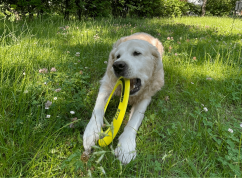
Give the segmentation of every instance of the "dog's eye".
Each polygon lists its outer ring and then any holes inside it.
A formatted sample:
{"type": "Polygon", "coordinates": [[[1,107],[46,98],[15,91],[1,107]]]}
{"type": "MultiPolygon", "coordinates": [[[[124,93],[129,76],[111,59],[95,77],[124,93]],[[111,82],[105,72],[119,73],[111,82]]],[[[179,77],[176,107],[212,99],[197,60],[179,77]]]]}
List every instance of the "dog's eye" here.
{"type": "Polygon", "coordinates": [[[120,54],[118,54],[117,57],[117,59],[120,58],[120,54]]]}
{"type": "Polygon", "coordinates": [[[135,51],[134,51],[133,55],[136,56],[140,55],[142,53],[135,51]]]}

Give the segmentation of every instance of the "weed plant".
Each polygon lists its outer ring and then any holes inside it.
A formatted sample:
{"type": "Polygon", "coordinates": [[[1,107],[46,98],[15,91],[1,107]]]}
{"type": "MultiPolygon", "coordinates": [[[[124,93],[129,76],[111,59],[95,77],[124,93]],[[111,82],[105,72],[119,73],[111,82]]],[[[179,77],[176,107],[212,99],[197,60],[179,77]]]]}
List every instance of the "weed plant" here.
{"type": "MultiPolygon", "coordinates": [[[[84,176],[131,177],[137,176],[148,177],[164,177],[168,176],[185,177],[241,177],[242,167],[241,143],[242,135],[242,53],[242,23],[241,19],[209,17],[200,18],[196,17],[187,17],[171,19],[154,18],[150,19],[88,19],[81,21],[64,21],[57,17],[42,19],[36,19],[30,22],[23,21],[15,22],[0,20],[0,159],[0,177],[80,177],[84,176]],[[117,137],[110,147],[102,148],[96,146],[89,160],[81,159],[83,150],[82,135],[93,110],[99,87],[99,81],[104,74],[107,64],[108,56],[114,42],[121,37],[129,35],[137,32],[146,32],[159,39],[165,47],[165,53],[163,57],[165,76],[165,87],[154,96],[137,135],[137,157],[127,165],[123,165],[114,157],[113,150],[117,144],[117,137]]],[[[128,120],[128,111],[120,133],[128,120]]]]}

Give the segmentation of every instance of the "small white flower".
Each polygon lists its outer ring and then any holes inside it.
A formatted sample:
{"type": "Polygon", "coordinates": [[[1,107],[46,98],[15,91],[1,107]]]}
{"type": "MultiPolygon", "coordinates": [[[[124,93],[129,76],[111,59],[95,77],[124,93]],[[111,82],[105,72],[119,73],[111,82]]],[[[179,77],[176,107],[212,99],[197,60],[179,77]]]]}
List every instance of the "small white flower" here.
{"type": "Polygon", "coordinates": [[[233,130],[230,128],[227,130],[231,133],[233,133],[233,130]]]}
{"type": "Polygon", "coordinates": [[[54,97],[54,100],[57,100],[57,97],[54,97]]]}
{"type": "Polygon", "coordinates": [[[206,113],[208,110],[205,106],[203,109],[206,113]]]}
{"type": "Polygon", "coordinates": [[[49,108],[52,104],[52,102],[48,100],[45,104],[45,109],[49,109],[49,108]]]}
{"type": "Polygon", "coordinates": [[[24,73],[23,71],[23,75],[26,75],[25,71],[24,73]]]}
{"type": "Polygon", "coordinates": [[[73,63],[76,65],[78,63],[73,63]]]}
{"type": "Polygon", "coordinates": [[[45,86],[47,83],[48,82],[44,82],[45,86]]]}
{"type": "Polygon", "coordinates": [[[70,111],[71,114],[75,114],[75,111],[70,111]]]}
{"type": "Polygon", "coordinates": [[[240,123],[240,127],[242,128],[242,123],[240,123]]]}
{"type": "Polygon", "coordinates": [[[60,92],[61,90],[61,88],[59,88],[54,91],[56,92],[60,92]]]}
{"type": "Polygon", "coordinates": [[[22,93],[28,93],[28,90],[26,90],[22,93]]]}
{"type": "Polygon", "coordinates": [[[51,70],[51,72],[56,72],[57,71],[55,67],[52,67],[51,70]]]}
{"type": "Polygon", "coordinates": [[[88,67],[85,67],[85,69],[88,69],[88,67]]]}
{"type": "Polygon", "coordinates": [[[107,61],[104,61],[105,64],[107,64],[107,61]]]}
{"type": "Polygon", "coordinates": [[[48,69],[46,68],[42,68],[44,69],[40,69],[39,72],[40,73],[48,73],[48,69]]]}
{"type": "Polygon", "coordinates": [[[191,84],[194,84],[192,81],[191,84]]]}
{"type": "Polygon", "coordinates": [[[46,118],[50,118],[51,115],[46,115],[46,118]]]}

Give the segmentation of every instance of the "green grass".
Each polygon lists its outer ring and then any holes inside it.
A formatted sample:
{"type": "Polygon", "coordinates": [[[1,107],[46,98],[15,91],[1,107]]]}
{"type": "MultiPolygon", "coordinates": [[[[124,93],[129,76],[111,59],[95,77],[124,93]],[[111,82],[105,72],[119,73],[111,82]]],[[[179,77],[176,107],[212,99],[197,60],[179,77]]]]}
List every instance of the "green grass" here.
{"type": "MultiPolygon", "coordinates": [[[[165,177],[169,176],[184,177],[206,176],[219,177],[242,177],[242,150],[241,146],[242,130],[241,124],[242,120],[242,53],[242,19],[207,17],[202,18],[150,19],[88,19],[84,21],[64,21],[57,17],[42,19],[37,19],[31,22],[16,22],[0,21],[0,164],[0,177],[79,177],[83,176],[132,177],[165,177]],[[81,157],[83,151],[82,136],[85,127],[91,116],[99,88],[99,81],[104,74],[109,53],[114,42],[121,37],[140,31],[146,32],[160,39],[165,47],[165,54],[163,58],[165,74],[165,87],[154,96],[137,135],[137,158],[128,165],[121,165],[112,153],[117,143],[117,137],[111,147],[103,148],[96,147],[88,162],[82,162],[81,157]],[[52,105],[46,110],[45,106],[46,101],[51,101],[52,105]],[[38,73],[42,68],[48,68],[48,73],[38,73]],[[57,72],[49,72],[53,66],[57,72]],[[73,119],[75,128],[71,128],[73,119]],[[233,133],[229,132],[228,128],[233,129],[233,133]],[[69,112],[75,110],[75,115],[69,112]],[[58,93],[54,90],[61,88],[58,93]],[[77,51],[81,54],[76,56],[77,51]]],[[[124,123],[128,120],[128,110],[124,123]]]]}

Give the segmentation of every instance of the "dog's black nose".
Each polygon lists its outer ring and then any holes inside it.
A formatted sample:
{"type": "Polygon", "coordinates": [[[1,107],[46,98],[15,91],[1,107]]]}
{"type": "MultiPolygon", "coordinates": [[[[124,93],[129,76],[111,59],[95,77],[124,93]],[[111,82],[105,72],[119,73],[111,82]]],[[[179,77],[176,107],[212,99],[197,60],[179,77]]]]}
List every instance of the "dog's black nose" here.
{"type": "Polygon", "coordinates": [[[115,72],[119,73],[118,74],[126,69],[127,65],[125,62],[121,61],[116,61],[118,62],[114,62],[113,67],[115,72]]]}

